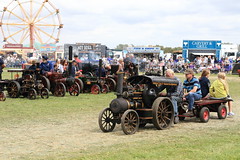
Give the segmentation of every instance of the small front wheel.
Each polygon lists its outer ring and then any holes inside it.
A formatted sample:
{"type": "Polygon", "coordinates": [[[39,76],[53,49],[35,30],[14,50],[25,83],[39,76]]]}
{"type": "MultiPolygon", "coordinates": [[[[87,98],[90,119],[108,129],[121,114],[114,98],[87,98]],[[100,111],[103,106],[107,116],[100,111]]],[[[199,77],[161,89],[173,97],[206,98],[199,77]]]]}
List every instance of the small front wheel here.
{"type": "Polygon", "coordinates": [[[44,99],[48,99],[49,97],[49,90],[47,88],[43,88],[41,91],[41,98],[44,99]]]}
{"type": "Polygon", "coordinates": [[[227,115],[227,109],[225,105],[220,105],[218,108],[218,112],[217,112],[219,120],[220,119],[225,119],[227,115]]]}
{"type": "Polygon", "coordinates": [[[208,108],[207,107],[203,107],[200,111],[199,116],[201,122],[207,123],[209,120],[210,116],[210,112],[208,108]]]}
{"type": "Polygon", "coordinates": [[[100,112],[98,120],[99,125],[100,129],[104,132],[109,132],[113,131],[114,127],[115,129],[116,122],[113,121],[114,117],[113,113],[110,108],[106,108],[100,112]]]}
{"type": "Polygon", "coordinates": [[[121,124],[123,132],[127,135],[133,134],[138,130],[139,126],[139,117],[137,112],[131,109],[130,109],[126,111],[125,111],[121,118],[121,124]]]}
{"type": "Polygon", "coordinates": [[[99,94],[100,93],[100,89],[99,85],[95,84],[91,87],[91,93],[94,94],[99,94]]]}
{"type": "Polygon", "coordinates": [[[102,93],[108,94],[107,93],[109,92],[109,88],[107,84],[104,84],[102,87],[102,93]]]}
{"type": "Polygon", "coordinates": [[[71,96],[78,96],[80,92],[80,87],[78,83],[77,82],[73,82],[75,83],[69,87],[69,92],[71,96]]]}
{"type": "Polygon", "coordinates": [[[32,100],[36,99],[37,95],[37,94],[36,90],[32,88],[33,89],[29,89],[28,96],[29,99],[32,100]]]}
{"type": "Polygon", "coordinates": [[[6,99],[6,94],[2,91],[0,91],[0,101],[5,101],[6,99]]]}

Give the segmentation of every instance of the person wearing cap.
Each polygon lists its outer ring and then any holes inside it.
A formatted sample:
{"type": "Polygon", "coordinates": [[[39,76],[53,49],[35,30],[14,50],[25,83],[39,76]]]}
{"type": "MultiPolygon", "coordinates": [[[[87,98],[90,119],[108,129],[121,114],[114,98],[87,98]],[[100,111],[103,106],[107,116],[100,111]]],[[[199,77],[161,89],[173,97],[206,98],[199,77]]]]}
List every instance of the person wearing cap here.
{"type": "Polygon", "coordinates": [[[199,81],[195,76],[194,78],[194,71],[192,69],[188,69],[184,72],[186,79],[183,84],[184,93],[183,98],[184,101],[185,99],[188,103],[188,112],[183,115],[187,116],[194,116],[193,111],[193,109],[194,101],[199,100],[202,98],[201,87],[199,81]]]}
{"type": "Polygon", "coordinates": [[[48,57],[44,56],[42,56],[42,61],[40,65],[41,73],[44,74],[47,72],[49,72],[51,69],[49,61],[47,61],[48,57]]]}
{"type": "Polygon", "coordinates": [[[177,86],[171,85],[161,85],[159,88],[159,94],[157,95],[161,96],[165,96],[170,97],[170,98],[172,101],[174,109],[174,124],[177,124],[179,122],[178,111],[178,107],[177,103],[181,101],[181,100],[180,96],[181,98],[183,95],[183,91],[182,87],[183,89],[182,83],[179,78],[175,77],[174,71],[171,69],[167,69],[166,72],[166,77],[169,78],[173,79],[178,81],[178,85],[177,86]],[[165,88],[166,89],[166,93],[162,93],[162,92],[165,88]]]}

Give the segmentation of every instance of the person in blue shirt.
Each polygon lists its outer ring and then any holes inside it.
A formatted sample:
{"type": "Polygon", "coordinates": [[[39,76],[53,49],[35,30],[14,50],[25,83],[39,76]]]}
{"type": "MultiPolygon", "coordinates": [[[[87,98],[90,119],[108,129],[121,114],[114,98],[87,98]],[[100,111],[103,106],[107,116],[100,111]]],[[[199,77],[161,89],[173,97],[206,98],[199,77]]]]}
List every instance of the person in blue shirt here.
{"type": "Polygon", "coordinates": [[[194,76],[194,71],[192,69],[188,69],[184,72],[185,74],[186,80],[184,81],[183,86],[184,91],[183,100],[186,100],[188,103],[188,112],[183,115],[188,116],[194,116],[193,111],[193,109],[194,101],[199,100],[202,98],[201,86],[200,85],[199,80],[195,77],[194,76]]]}
{"type": "Polygon", "coordinates": [[[41,73],[44,74],[47,72],[49,72],[51,69],[49,61],[47,61],[48,57],[44,56],[42,56],[42,61],[40,65],[41,73]]]}

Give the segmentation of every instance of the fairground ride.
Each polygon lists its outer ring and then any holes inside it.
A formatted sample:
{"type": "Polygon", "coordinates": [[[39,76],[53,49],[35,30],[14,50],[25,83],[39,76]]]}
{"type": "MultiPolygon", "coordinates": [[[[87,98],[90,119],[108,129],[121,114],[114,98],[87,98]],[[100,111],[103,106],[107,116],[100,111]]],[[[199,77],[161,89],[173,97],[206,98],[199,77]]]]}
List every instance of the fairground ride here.
{"type": "Polygon", "coordinates": [[[12,0],[7,6],[3,8],[1,17],[0,22],[0,27],[2,34],[3,38],[3,42],[10,44],[29,44],[29,48],[34,48],[34,43],[36,42],[42,44],[51,43],[55,43],[59,42],[60,31],[63,27],[60,16],[59,11],[49,0],[39,1],[41,0],[12,0]]]}

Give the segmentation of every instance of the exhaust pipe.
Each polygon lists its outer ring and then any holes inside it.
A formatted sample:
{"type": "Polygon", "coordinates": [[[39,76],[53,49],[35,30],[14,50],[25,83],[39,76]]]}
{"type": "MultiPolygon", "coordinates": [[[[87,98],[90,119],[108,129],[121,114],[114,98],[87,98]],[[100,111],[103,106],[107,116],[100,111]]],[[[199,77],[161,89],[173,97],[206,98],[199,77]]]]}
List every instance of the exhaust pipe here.
{"type": "Polygon", "coordinates": [[[116,92],[117,98],[122,98],[123,88],[123,82],[124,72],[120,72],[116,73],[118,74],[117,84],[117,88],[116,92]]]}
{"type": "Polygon", "coordinates": [[[102,73],[102,59],[99,59],[99,65],[98,72],[99,76],[98,74],[99,78],[100,79],[101,79],[102,73]]]}
{"type": "Polygon", "coordinates": [[[69,46],[69,56],[68,67],[68,71],[70,77],[72,74],[72,53],[73,47],[71,46],[69,46]]]}

